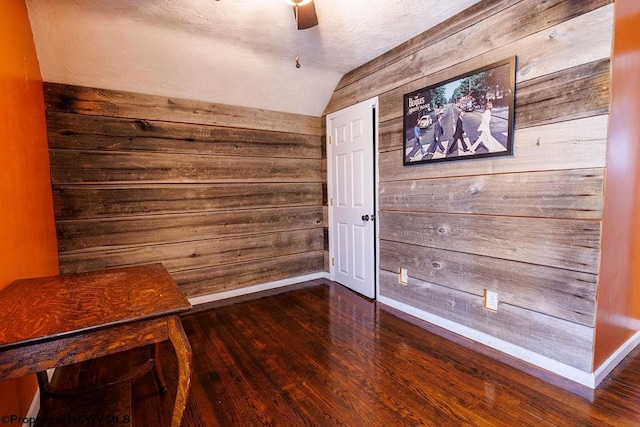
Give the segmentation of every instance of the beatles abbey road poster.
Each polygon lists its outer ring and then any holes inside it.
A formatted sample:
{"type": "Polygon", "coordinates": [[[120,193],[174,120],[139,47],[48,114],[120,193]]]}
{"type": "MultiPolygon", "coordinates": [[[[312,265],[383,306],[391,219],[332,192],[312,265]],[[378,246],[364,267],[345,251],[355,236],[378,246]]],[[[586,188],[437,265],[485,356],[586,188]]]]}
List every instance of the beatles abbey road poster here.
{"type": "Polygon", "coordinates": [[[513,154],[513,128],[515,81],[515,56],[460,75],[448,80],[404,95],[403,138],[403,165],[508,155],[513,154]]]}

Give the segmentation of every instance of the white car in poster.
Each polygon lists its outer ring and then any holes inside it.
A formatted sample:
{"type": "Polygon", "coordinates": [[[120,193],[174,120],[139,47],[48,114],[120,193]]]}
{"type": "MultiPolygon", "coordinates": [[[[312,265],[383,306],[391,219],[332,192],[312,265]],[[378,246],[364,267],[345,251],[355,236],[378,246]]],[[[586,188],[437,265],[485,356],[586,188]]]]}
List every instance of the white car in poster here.
{"type": "Polygon", "coordinates": [[[428,115],[424,115],[426,116],[422,116],[418,121],[418,126],[423,129],[425,129],[430,126],[432,125],[432,118],[428,115]]]}

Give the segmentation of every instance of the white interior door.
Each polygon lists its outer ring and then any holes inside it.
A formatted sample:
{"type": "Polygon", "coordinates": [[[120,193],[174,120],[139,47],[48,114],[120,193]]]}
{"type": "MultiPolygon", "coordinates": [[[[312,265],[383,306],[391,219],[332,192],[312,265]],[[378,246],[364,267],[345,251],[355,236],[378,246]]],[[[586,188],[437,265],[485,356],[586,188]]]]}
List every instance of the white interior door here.
{"type": "Polygon", "coordinates": [[[334,280],[369,298],[375,298],[375,214],[374,137],[374,121],[377,99],[366,101],[327,116],[327,132],[330,138],[328,147],[330,199],[330,236],[332,264],[332,275],[334,280]]]}

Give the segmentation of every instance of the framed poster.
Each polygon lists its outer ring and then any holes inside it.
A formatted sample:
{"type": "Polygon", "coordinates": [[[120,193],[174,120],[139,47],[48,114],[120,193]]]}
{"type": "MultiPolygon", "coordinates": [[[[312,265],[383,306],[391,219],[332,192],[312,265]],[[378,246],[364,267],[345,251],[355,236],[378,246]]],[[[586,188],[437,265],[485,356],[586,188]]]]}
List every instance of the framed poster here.
{"type": "Polygon", "coordinates": [[[513,155],[513,129],[516,57],[510,57],[419,90],[404,95],[403,120],[403,164],[408,165],[466,159],[513,155]]]}

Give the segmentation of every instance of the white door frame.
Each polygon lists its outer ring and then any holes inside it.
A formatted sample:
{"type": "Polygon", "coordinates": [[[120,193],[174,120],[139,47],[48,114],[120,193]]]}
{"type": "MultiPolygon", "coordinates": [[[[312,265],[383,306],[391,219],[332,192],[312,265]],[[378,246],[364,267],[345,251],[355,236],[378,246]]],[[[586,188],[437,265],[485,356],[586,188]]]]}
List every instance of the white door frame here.
{"type": "Polygon", "coordinates": [[[331,281],[335,279],[335,267],[332,261],[335,255],[335,251],[334,244],[335,240],[332,236],[334,215],[331,201],[334,197],[333,192],[333,167],[331,163],[333,147],[329,142],[330,134],[330,119],[332,116],[366,104],[371,106],[373,117],[373,159],[374,163],[373,167],[374,171],[374,210],[375,214],[374,227],[375,232],[374,239],[374,256],[375,300],[379,299],[380,295],[379,276],[379,189],[379,108],[378,96],[366,100],[327,115],[326,118],[326,127],[327,133],[326,137],[327,165],[328,216],[329,238],[329,265],[330,271],[329,276],[331,281]]]}

